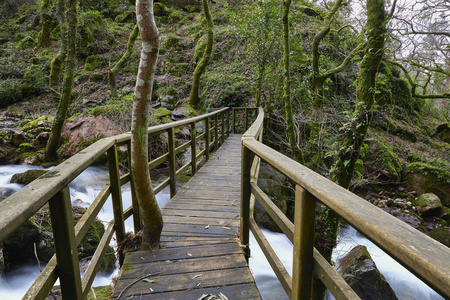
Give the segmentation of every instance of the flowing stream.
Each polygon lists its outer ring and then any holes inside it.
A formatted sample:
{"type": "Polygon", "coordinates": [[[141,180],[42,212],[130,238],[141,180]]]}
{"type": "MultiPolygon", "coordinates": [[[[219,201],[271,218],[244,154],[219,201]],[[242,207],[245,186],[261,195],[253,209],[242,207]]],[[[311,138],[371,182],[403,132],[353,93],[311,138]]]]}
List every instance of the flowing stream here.
{"type": "MultiPolygon", "coordinates": [[[[412,299],[431,300],[444,299],[372,243],[349,226],[340,231],[340,241],[333,254],[334,261],[336,261],[355,246],[359,244],[367,247],[380,271],[386,278],[396,293],[399,299],[412,299]]],[[[275,299],[283,300],[288,298],[267,261],[252,234],[250,240],[251,254],[250,267],[258,288],[264,299],[269,300],[275,299]]],[[[106,168],[98,167],[89,167],[70,184],[72,204],[85,207],[89,206],[103,187],[108,177],[106,168]]],[[[37,263],[27,263],[18,268],[7,272],[0,280],[0,299],[10,300],[15,299],[21,299],[40,272],[37,263]]],[[[266,230],[262,231],[281,260],[288,272],[292,275],[292,260],[293,246],[284,234],[276,233],[266,230]]],[[[40,167],[15,165],[0,166],[0,196],[7,196],[20,189],[22,185],[9,183],[13,174],[23,172],[29,169],[40,167]]],[[[109,198],[97,217],[103,221],[110,221],[113,217],[111,200],[109,198]]],[[[98,275],[94,282],[94,286],[106,285],[110,284],[113,277],[117,276],[118,269],[114,273],[108,276],[98,275]]],[[[131,206],[131,193],[128,185],[122,188],[123,208],[131,206]]],[[[157,195],[158,202],[161,208],[170,200],[168,187],[167,188],[157,195]]],[[[133,226],[131,217],[126,222],[126,231],[132,231],[133,226]]],[[[327,299],[334,299],[331,295],[327,295],[327,299]]],[[[113,239],[110,245],[115,246],[115,242],[113,239]]]]}

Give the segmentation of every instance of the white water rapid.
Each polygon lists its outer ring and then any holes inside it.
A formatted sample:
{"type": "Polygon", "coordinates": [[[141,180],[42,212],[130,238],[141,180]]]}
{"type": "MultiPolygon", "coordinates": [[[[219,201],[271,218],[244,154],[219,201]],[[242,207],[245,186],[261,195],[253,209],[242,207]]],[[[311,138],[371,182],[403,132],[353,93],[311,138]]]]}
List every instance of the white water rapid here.
{"type": "MultiPolygon", "coordinates": [[[[342,230],[340,234],[340,242],[333,254],[333,259],[336,260],[358,244],[366,245],[380,271],[391,285],[400,300],[407,299],[433,300],[444,299],[436,293],[365,238],[357,233],[353,228],[349,227],[342,230]]],[[[264,300],[283,300],[288,298],[263,254],[252,234],[250,240],[251,254],[250,267],[258,288],[264,300]]],[[[107,180],[107,169],[99,167],[89,167],[70,184],[72,204],[86,207],[90,205],[102,188],[107,180]]],[[[36,263],[27,263],[17,269],[8,271],[0,280],[0,299],[10,300],[21,299],[40,272],[36,263]]],[[[281,260],[288,272],[292,275],[292,245],[285,235],[264,230],[264,234],[281,260]]],[[[23,185],[11,184],[10,180],[13,174],[23,172],[29,169],[40,167],[15,165],[0,166],[0,195],[6,196],[20,189],[23,185]]],[[[108,221],[113,218],[112,206],[110,198],[99,214],[99,220],[108,221]]],[[[108,285],[117,274],[117,270],[109,276],[97,276],[93,286],[108,285]]],[[[131,193],[128,185],[122,188],[123,208],[131,206],[131,193]]],[[[169,201],[169,191],[167,189],[156,196],[161,208],[169,201]]],[[[127,231],[132,231],[133,226],[131,218],[125,223],[127,231]]],[[[334,299],[329,294],[326,299],[334,299]]],[[[115,246],[114,239],[111,246],[115,246]]]]}

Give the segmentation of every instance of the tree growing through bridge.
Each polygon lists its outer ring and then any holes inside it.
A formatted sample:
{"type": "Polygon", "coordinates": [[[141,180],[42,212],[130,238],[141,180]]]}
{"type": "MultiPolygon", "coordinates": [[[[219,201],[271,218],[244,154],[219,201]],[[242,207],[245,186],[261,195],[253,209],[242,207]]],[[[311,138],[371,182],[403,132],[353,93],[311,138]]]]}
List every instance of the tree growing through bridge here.
{"type": "Polygon", "coordinates": [[[148,165],[148,126],[150,105],[155,71],[160,45],[160,35],[155,23],[153,12],[153,0],[136,0],[136,14],[142,45],[139,67],[134,94],[133,105],[131,136],[131,168],[132,174],[138,174],[133,178],[137,198],[142,211],[143,224],[143,228],[140,234],[142,238],[141,250],[151,250],[159,247],[160,237],[163,226],[163,219],[153,190],[148,165]]]}

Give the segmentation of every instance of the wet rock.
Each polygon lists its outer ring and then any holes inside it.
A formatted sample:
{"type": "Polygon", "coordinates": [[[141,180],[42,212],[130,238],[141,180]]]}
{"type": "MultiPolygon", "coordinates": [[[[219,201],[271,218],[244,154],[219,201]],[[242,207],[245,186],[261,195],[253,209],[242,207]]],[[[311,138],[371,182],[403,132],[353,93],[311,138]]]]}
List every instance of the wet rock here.
{"type": "Polygon", "coordinates": [[[358,245],[349,252],[346,256],[339,260],[339,265],[337,269],[338,272],[350,286],[358,295],[361,299],[370,300],[377,300],[381,299],[386,300],[393,299],[397,299],[396,295],[381,273],[378,270],[375,263],[371,258],[365,246],[358,245]]]}
{"type": "Polygon", "coordinates": [[[404,222],[417,229],[419,228],[422,223],[422,220],[415,214],[407,211],[400,208],[394,207],[396,208],[390,208],[386,211],[388,212],[392,215],[404,222]]]}
{"type": "Polygon", "coordinates": [[[450,124],[448,123],[442,123],[437,127],[435,132],[439,139],[443,141],[443,142],[450,143],[450,124]]]}
{"type": "Polygon", "coordinates": [[[423,194],[415,200],[415,204],[418,212],[420,216],[427,217],[435,216],[443,214],[442,213],[442,204],[439,198],[439,197],[432,193],[425,193],[427,194],[423,194]]]}
{"type": "Polygon", "coordinates": [[[24,184],[28,184],[34,180],[47,172],[46,170],[38,169],[32,169],[22,173],[17,173],[13,175],[11,179],[11,183],[24,184]]]}
{"type": "Polygon", "coordinates": [[[0,187],[0,202],[8,197],[14,193],[14,190],[12,189],[7,188],[3,187],[0,187]]]}
{"type": "Polygon", "coordinates": [[[429,236],[443,244],[450,248],[450,227],[440,227],[442,228],[437,228],[430,231],[429,236]]]}
{"type": "Polygon", "coordinates": [[[175,109],[178,104],[178,100],[175,96],[167,95],[163,95],[165,96],[161,96],[160,99],[161,106],[170,110],[171,110],[175,109]]]}

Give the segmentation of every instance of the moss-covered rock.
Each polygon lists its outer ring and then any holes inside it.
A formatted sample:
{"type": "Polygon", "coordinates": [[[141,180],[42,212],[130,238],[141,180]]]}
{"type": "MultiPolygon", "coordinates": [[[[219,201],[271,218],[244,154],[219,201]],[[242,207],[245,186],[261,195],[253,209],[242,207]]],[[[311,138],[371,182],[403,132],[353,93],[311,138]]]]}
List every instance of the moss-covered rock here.
{"type": "Polygon", "coordinates": [[[89,292],[86,299],[89,300],[107,300],[112,299],[112,296],[113,292],[112,287],[108,285],[109,286],[102,286],[94,287],[94,294],[92,290],[89,291],[89,292]],[[94,295],[95,292],[95,297],[94,295]]]}
{"type": "Polygon", "coordinates": [[[170,116],[171,115],[171,111],[163,107],[158,108],[155,112],[154,110],[154,116],[156,116],[158,118],[163,118],[167,116],[170,116]]]}
{"type": "Polygon", "coordinates": [[[441,140],[446,143],[450,143],[450,124],[448,123],[441,123],[436,129],[436,133],[440,140],[441,140]]]}
{"type": "Polygon", "coordinates": [[[420,162],[416,162],[410,164],[406,166],[405,171],[405,178],[408,186],[415,190],[420,194],[427,193],[433,193],[437,195],[440,199],[444,205],[450,205],[450,172],[447,168],[443,167],[438,167],[427,164],[420,162]]]}
{"type": "Polygon", "coordinates": [[[24,185],[28,184],[34,180],[47,172],[47,170],[37,169],[30,169],[32,170],[27,170],[26,172],[14,174],[11,179],[11,183],[26,184],[24,185]]]}
{"type": "Polygon", "coordinates": [[[442,228],[437,228],[430,231],[429,236],[443,244],[450,248],[450,227],[440,227],[442,228]]]}
{"type": "Polygon", "coordinates": [[[376,144],[375,156],[377,157],[376,163],[377,171],[379,171],[392,180],[396,181],[400,180],[403,167],[401,162],[399,158],[395,153],[388,145],[384,143],[379,139],[377,139],[376,144]]]}
{"type": "Polygon", "coordinates": [[[439,197],[434,194],[430,193],[425,193],[427,194],[423,194],[417,198],[414,202],[416,206],[418,214],[422,216],[426,216],[437,215],[441,213],[442,209],[442,204],[439,198],[439,197]]]}
{"type": "Polygon", "coordinates": [[[52,125],[53,121],[53,118],[50,116],[43,116],[28,122],[23,125],[21,130],[24,132],[28,132],[32,130],[40,127],[43,129],[47,128],[50,129],[52,125]]]}

